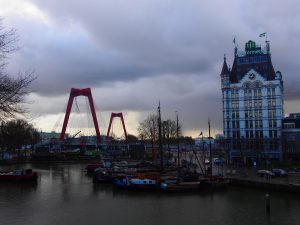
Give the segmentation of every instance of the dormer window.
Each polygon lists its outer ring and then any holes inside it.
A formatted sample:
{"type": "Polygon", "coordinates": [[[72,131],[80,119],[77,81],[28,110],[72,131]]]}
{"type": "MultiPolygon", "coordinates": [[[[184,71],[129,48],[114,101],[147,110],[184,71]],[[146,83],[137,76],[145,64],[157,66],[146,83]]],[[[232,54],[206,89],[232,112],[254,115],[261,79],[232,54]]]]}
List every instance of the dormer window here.
{"type": "Polygon", "coordinates": [[[254,73],[250,73],[249,75],[249,79],[253,80],[254,78],[255,80],[255,74],[254,73]]]}

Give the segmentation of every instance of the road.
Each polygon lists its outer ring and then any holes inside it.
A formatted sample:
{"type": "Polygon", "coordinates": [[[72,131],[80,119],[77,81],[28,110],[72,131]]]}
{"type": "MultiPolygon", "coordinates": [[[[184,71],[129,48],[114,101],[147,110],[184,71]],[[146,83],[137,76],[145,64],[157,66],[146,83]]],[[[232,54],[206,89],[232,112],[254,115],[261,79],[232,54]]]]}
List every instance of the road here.
{"type": "MultiPolygon", "coordinates": [[[[293,184],[300,185],[300,172],[289,172],[287,177],[275,177],[271,178],[261,177],[257,175],[257,169],[249,168],[235,168],[233,169],[229,168],[225,168],[222,171],[223,174],[230,178],[236,178],[243,179],[252,180],[260,182],[267,182],[281,184],[293,184]]],[[[214,170],[217,170],[216,166],[215,166],[214,170]]]]}

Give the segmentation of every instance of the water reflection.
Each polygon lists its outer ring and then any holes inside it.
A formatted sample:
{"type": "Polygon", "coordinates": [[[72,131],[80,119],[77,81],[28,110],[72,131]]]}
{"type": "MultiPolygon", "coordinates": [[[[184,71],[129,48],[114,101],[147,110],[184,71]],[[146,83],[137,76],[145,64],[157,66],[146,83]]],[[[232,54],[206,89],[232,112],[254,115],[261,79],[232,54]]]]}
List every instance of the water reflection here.
{"type": "Polygon", "coordinates": [[[91,176],[87,176],[84,171],[85,164],[28,164],[8,167],[4,170],[19,168],[32,168],[40,173],[40,179],[34,184],[0,184],[0,212],[1,224],[32,225],[38,224],[49,225],[55,224],[59,225],[106,224],[120,224],[124,225],[141,224],[153,225],[158,224],[170,224],[174,225],[185,224],[191,225],[198,224],[224,225],[231,224],[243,224],[247,225],[258,224],[266,225],[273,224],[287,224],[296,225],[300,218],[300,195],[275,192],[270,192],[271,200],[271,213],[269,217],[265,212],[265,190],[230,187],[224,191],[202,191],[195,193],[170,193],[120,190],[114,188],[109,184],[93,184],[91,176]]]}
{"type": "Polygon", "coordinates": [[[37,190],[38,182],[24,182],[20,184],[19,185],[14,182],[6,182],[4,183],[0,183],[0,196],[3,198],[8,198],[6,199],[13,198],[20,198],[25,197],[25,198],[29,196],[37,190]]]}

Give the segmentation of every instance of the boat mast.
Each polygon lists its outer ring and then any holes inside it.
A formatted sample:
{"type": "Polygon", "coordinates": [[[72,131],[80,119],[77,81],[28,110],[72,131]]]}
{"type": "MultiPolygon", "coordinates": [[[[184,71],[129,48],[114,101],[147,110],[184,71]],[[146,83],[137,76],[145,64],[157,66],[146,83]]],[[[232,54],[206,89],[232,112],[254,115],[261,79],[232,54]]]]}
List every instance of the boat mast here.
{"type": "Polygon", "coordinates": [[[161,157],[160,162],[161,170],[162,172],[164,168],[162,167],[164,167],[163,162],[163,155],[162,142],[162,138],[161,123],[161,113],[160,106],[160,102],[159,100],[158,113],[158,125],[159,131],[158,129],[159,135],[159,143],[160,159],[161,157]]]}
{"type": "MultiPolygon", "coordinates": [[[[202,157],[201,157],[202,159],[204,167],[204,171],[206,171],[206,167],[205,162],[206,155],[204,145],[203,131],[202,130],[200,134],[202,137],[202,157]]],[[[201,153],[200,151],[200,157],[201,155],[201,153]]]]}
{"type": "Polygon", "coordinates": [[[179,124],[178,115],[178,111],[175,111],[176,115],[176,125],[177,141],[177,155],[178,163],[177,161],[178,167],[179,170],[180,166],[180,157],[179,142],[179,124]]]}
{"type": "Polygon", "coordinates": [[[210,174],[212,178],[213,173],[211,172],[213,172],[212,169],[212,153],[211,144],[211,140],[210,125],[210,119],[208,119],[209,133],[209,145],[210,159],[210,174]]]}

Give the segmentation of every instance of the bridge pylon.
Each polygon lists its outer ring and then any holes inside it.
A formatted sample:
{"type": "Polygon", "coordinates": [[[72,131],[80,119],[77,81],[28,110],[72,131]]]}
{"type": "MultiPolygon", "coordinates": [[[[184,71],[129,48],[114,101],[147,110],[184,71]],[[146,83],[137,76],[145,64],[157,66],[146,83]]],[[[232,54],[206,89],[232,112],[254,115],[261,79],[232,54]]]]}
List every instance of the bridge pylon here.
{"type": "Polygon", "coordinates": [[[127,133],[124,120],[122,112],[118,113],[116,113],[112,112],[111,115],[108,129],[106,139],[109,140],[109,136],[112,125],[113,120],[115,117],[119,117],[121,120],[123,129],[125,136],[126,144],[128,140],[127,139],[127,133]]]}
{"type": "Polygon", "coordinates": [[[71,88],[70,94],[67,107],[65,116],[62,129],[60,136],[60,140],[63,141],[64,139],[65,134],[69,118],[71,111],[72,106],[74,98],[78,96],[84,96],[88,98],[91,112],[95,129],[96,131],[97,141],[99,144],[101,140],[99,127],[96,114],[95,108],[92,95],[91,90],[90,88],[81,89],[71,88]]]}

